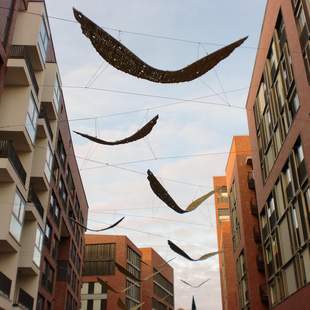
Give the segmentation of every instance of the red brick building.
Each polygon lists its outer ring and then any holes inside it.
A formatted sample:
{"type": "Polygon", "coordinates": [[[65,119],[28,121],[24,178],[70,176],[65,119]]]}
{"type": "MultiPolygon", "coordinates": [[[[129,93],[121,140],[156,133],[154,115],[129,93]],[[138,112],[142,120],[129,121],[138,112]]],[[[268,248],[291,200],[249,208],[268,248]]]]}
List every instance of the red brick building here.
{"type": "MultiPolygon", "coordinates": [[[[237,281],[236,270],[233,260],[233,250],[231,228],[231,222],[228,197],[226,193],[221,193],[215,192],[215,199],[216,223],[217,232],[218,250],[222,252],[219,256],[220,277],[221,285],[222,309],[225,310],[238,310],[238,293],[236,290],[237,281]]],[[[213,177],[213,185],[215,189],[226,187],[226,176],[213,177]]]]}
{"type": "Polygon", "coordinates": [[[142,309],[174,309],[173,304],[174,300],[173,289],[173,273],[172,269],[169,265],[158,274],[147,281],[138,283],[117,270],[115,266],[115,262],[124,267],[138,279],[144,279],[157,270],[165,261],[152,249],[139,249],[125,236],[101,235],[95,235],[87,234],[85,238],[86,242],[85,253],[85,259],[83,273],[82,304],[82,309],[92,309],[96,310],[113,309],[118,309],[118,302],[119,298],[129,308],[144,302],[142,309]],[[97,280],[99,277],[117,292],[109,290],[97,280]],[[128,287],[132,287],[124,292],[120,292],[128,287]],[[166,296],[171,294],[171,298],[166,296]]]}
{"type": "Polygon", "coordinates": [[[169,264],[165,265],[165,261],[154,249],[150,248],[140,248],[142,255],[142,260],[147,264],[142,264],[142,271],[141,275],[143,279],[147,278],[150,274],[160,271],[160,273],[146,281],[142,282],[142,302],[144,302],[142,309],[143,310],[153,309],[158,310],[164,309],[165,310],[170,310],[174,309],[174,285],[173,268],[169,264]]]}
{"type": "Polygon", "coordinates": [[[253,162],[259,215],[269,299],[271,307],[278,310],[293,309],[309,309],[308,298],[310,294],[310,255],[309,248],[310,234],[309,225],[310,203],[309,175],[310,167],[310,119],[309,115],[310,107],[310,68],[309,64],[310,54],[309,36],[310,32],[310,5],[309,0],[268,0],[250,89],[247,101],[247,111],[250,136],[253,153],[253,162]]]}
{"type": "Polygon", "coordinates": [[[264,286],[265,282],[263,258],[262,253],[256,202],[255,185],[253,176],[251,150],[250,140],[248,136],[234,136],[226,167],[226,179],[229,198],[231,221],[234,263],[237,273],[237,285],[239,294],[238,303],[238,309],[254,309],[256,310],[267,309],[268,302],[267,295],[264,295],[264,286]]]}

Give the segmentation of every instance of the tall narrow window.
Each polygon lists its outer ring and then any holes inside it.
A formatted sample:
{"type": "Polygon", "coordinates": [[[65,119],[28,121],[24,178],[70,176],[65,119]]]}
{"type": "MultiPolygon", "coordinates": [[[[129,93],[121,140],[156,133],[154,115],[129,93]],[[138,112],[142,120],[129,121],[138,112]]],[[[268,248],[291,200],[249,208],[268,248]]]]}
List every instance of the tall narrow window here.
{"type": "Polygon", "coordinates": [[[33,262],[39,267],[40,265],[41,256],[43,241],[43,233],[42,229],[38,226],[36,231],[35,248],[34,246],[33,262]]]}
{"type": "Polygon", "coordinates": [[[53,155],[51,147],[48,142],[47,148],[46,159],[45,163],[44,172],[48,180],[49,182],[50,180],[52,170],[53,156],[53,155]]]}
{"type": "Polygon", "coordinates": [[[48,47],[48,43],[49,39],[46,24],[44,18],[42,18],[42,21],[39,35],[38,42],[40,52],[43,62],[45,62],[46,58],[47,49],[48,47]]]}
{"type": "Polygon", "coordinates": [[[54,85],[53,98],[56,109],[58,112],[61,102],[61,88],[59,79],[57,75],[56,76],[55,83],[54,85]]]}
{"type": "Polygon", "coordinates": [[[11,219],[10,226],[10,232],[13,236],[19,243],[20,240],[23,223],[24,217],[24,212],[26,203],[19,192],[17,191],[15,195],[14,202],[11,219]]]}
{"type": "Polygon", "coordinates": [[[32,142],[36,141],[35,140],[36,131],[38,115],[38,110],[33,96],[31,92],[30,99],[26,119],[26,128],[28,133],[30,137],[32,142]]]}

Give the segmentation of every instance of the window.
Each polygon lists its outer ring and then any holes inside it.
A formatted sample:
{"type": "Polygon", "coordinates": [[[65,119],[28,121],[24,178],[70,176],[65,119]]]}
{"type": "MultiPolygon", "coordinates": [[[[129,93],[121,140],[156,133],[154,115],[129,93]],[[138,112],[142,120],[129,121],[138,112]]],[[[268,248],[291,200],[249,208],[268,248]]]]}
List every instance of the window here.
{"type": "Polygon", "coordinates": [[[36,231],[36,235],[34,251],[33,258],[34,263],[39,267],[40,267],[41,254],[42,250],[43,240],[43,233],[42,229],[38,226],[36,231]]]}
{"type": "Polygon", "coordinates": [[[45,227],[44,236],[44,243],[49,249],[51,242],[52,230],[51,226],[48,222],[47,220],[45,227]]]}
{"type": "Polygon", "coordinates": [[[44,310],[44,297],[43,299],[42,295],[38,294],[37,303],[36,310],[44,310]]]}
{"type": "Polygon", "coordinates": [[[61,88],[58,76],[56,74],[56,78],[53,92],[53,99],[56,109],[56,111],[58,111],[61,104],[61,88]]]}
{"type": "Polygon", "coordinates": [[[58,140],[57,153],[58,153],[61,164],[64,165],[66,160],[66,154],[65,149],[61,138],[60,136],[58,140]]]}
{"type": "Polygon", "coordinates": [[[300,5],[300,7],[297,13],[297,19],[299,31],[301,33],[306,24],[306,19],[304,11],[302,5],[300,5]]]}
{"type": "Polygon", "coordinates": [[[44,172],[48,180],[49,181],[50,181],[51,173],[52,172],[53,156],[52,150],[50,145],[48,142],[47,147],[46,159],[45,163],[44,172]]]}
{"type": "Polygon", "coordinates": [[[44,266],[43,270],[44,270],[42,275],[42,279],[41,279],[43,287],[44,287],[50,292],[54,291],[53,290],[54,275],[54,271],[53,269],[47,261],[48,260],[44,260],[44,266]]]}
{"type": "Polygon", "coordinates": [[[59,189],[59,193],[62,200],[65,205],[66,205],[67,201],[68,194],[67,193],[63,179],[61,178],[58,185],[59,189]]]}
{"type": "Polygon", "coordinates": [[[19,192],[17,191],[15,195],[12,213],[10,225],[10,232],[13,236],[18,242],[20,241],[21,233],[23,224],[25,208],[26,203],[19,192]]]}
{"type": "Polygon", "coordinates": [[[38,41],[39,48],[43,62],[45,62],[48,45],[49,39],[46,24],[44,18],[42,18],[42,22],[41,24],[39,36],[38,41]]]}
{"type": "Polygon", "coordinates": [[[50,199],[50,212],[52,215],[57,225],[59,223],[60,217],[60,209],[58,205],[56,197],[55,197],[54,193],[52,193],[50,199]]]}
{"type": "Polygon", "coordinates": [[[26,128],[32,142],[36,141],[35,140],[36,132],[37,121],[38,117],[38,110],[33,96],[31,92],[30,99],[26,119],[26,128]]]}

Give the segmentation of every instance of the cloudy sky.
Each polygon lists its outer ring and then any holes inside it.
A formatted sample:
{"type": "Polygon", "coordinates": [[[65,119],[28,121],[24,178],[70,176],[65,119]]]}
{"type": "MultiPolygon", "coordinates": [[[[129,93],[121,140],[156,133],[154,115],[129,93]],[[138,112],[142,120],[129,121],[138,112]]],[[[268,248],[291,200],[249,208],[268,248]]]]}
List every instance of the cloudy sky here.
{"type": "MultiPolygon", "coordinates": [[[[144,173],[150,168],[181,206],[185,206],[195,198],[212,189],[212,176],[224,174],[227,155],[233,135],[247,134],[246,111],[228,105],[244,107],[251,76],[266,1],[260,0],[190,0],[158,0],[154,1],[130,0],[47,0],[48,14],[72,20],[72,6],[80,10],[101,26],[120,30],[107,30],[145,61],[155,67],[172,70],[182,67],[213,51],[242,37],[250,36],[243,47],[237,50],[211,72],[192,82],[173,85],[160,85],[132,77],[113,68],[105,63],[82,34],[78,24],[50,18],[50,22],[59,66],[61,73],[66,104],[72,130],[78,130],[109,140],[118,139],[130,135],[155,115],[159,113],[159,122],[147,139],[123,146],[109,147],[96,145],[72,134],[89,205],[89,226],[96,228],[126,216],[124,222],[110,233],[126,235],[139,246],[154,247],[166,260],[175,256],[167,246],[167,239],[171,239],[195,257],[217,249],[213,200],[209,201],[193,213],[185,215],[178,215],[166,207],[151,191],[144,173]],[[125,31],[184,39],[197,42],[193,43],[130,33],[125,31]],[[202,98],[207,104],[182,99],[202,98]],[[86,86],[90,88],[71,88],[67,86],[86,86]]],[[[198,309],[221,310],[218,264],[218,258],[214,257],[207,262],[191,263],[179,257],[172,262],[175,271],[176,307],[190,308],[191,298],[195,295],[198,309]],[[211,279],[206,285],[195,291],[181,284],[180,279],[197,284],[207,278],[211,279]]]]}

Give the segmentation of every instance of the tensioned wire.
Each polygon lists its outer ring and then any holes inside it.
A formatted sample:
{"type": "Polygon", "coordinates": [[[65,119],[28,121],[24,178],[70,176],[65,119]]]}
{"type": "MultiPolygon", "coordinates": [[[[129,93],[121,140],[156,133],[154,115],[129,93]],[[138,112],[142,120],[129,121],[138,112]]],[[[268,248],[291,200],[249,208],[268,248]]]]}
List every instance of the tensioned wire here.
{"type": "MultiPolygon", "coordinates": [[[[200,44],[223,47],[227,44],[205,41],[201,40],[202,41],[197,41],[188,39],[175,37],[171,36],[161,35],[150,33],[146,33],[134,31],[130,31],[116,28],[112,27],[103,26],[99,26],[104,29],[121,33],[140,36],[166,40],[175,41],[191,44],[200,44]]],[[[48,18],[56,20],[70,23],[79,24],[76,20],[57,16],[51,15],[47,15],[48,18]]],[[[43,15],[38,13],[33,12],[17,10],[16,9],[0,6],[1,9],[20,12],[21,13],[39,16],[43,15]]],[[[269,50],[269,46],[268,48],[246,45],[243,45],[238,48],[257,50],[269,50]]],[[[302,54],[302,50],[298,51],[290,51],[290,52],[302,54]]]]}

